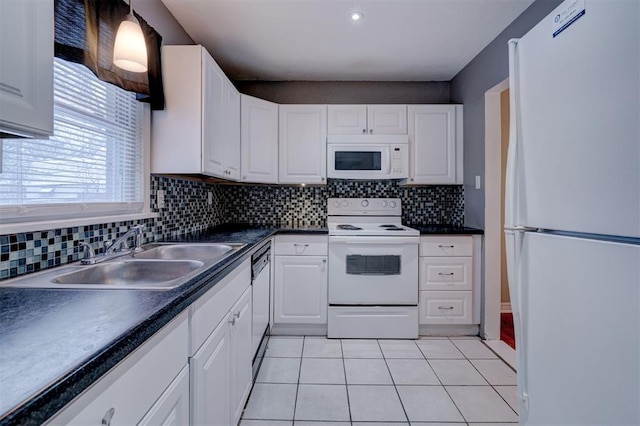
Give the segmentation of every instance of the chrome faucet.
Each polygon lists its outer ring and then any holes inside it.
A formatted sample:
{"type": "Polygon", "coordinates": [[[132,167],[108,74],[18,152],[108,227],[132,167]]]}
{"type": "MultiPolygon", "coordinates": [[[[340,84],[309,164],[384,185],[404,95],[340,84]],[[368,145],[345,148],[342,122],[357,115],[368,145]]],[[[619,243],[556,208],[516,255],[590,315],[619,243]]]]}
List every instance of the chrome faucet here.
{"type": "Polygon", "coordinates": [[[144,225],[140,224],[132,227],[128,231],[106,248],[104,253],[96,255],[94,249],[87,242],[82,242],[79,244],[85,248],[85,254],[81,261],[82,264],[94,264],[136,252],[142,251],[141,245],[142,245],[144,225]],[[125,245],[128,239],[133,236],[134,238],[134,245],[127,250],[125,249],[125,245]]]}
{"type": "Polygon", "coordinates": [[[124,246],[127,240],[132,236],[134,236],[134,245],[131,249],[132,251],[137,252],[141,251],[142,236],[144,225],[136,225],[131,228],[124,234],[119,238],[114,241],[111,245],[107,247],[104,254],[105,256],[113,254],[119,252],[123,251],[124,246]]]}

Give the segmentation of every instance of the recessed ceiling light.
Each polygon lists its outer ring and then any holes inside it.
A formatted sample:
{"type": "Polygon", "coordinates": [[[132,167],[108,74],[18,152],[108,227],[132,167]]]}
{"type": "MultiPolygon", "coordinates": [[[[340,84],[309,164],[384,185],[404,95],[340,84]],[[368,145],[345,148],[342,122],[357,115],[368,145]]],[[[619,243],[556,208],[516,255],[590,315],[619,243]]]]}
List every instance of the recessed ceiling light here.
{"type": "Polygon", "coordinates": [[[350,16],[352,21],[361,21],[363,18],[363,14],[364,13],[360,12],[355,11],[357,12],[352,12],[350,16]]]}

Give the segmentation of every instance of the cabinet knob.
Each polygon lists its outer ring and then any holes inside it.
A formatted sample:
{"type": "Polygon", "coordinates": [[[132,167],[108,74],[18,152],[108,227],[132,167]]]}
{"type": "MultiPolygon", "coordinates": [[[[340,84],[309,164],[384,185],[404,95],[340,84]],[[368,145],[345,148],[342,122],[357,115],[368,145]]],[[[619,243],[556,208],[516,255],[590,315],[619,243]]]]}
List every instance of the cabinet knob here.
{"type": "Polygon", "coordinates": [[[235,325],[236,319],[235,317],[231,317],[233,318],[229,319],[228,323],[232,325],[233,326],[235,325]]]}
{"type": "Polygon", "coordinates": [[[372,134],[373,133],[373,129],[369,129],[369,133],[372,134]]]}
{"type": "Polygon", "coordinates": [[[362,133],[366,133],[366,129],[362,129],[362,133]]]}
{"type": "Polygon", "coordinates": [[[114,409],[113,407],[109,409],[104,416],[101,421],[101,425],[106,426],[110,426],[111,421],[115,413],[115,407],[114,409]]]}

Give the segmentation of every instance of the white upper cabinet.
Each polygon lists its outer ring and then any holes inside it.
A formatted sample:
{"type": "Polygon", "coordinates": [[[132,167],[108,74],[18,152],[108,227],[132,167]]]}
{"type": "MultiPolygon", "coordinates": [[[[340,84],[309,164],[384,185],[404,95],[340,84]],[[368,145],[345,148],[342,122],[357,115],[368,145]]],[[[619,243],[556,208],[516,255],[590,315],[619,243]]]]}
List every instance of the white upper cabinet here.
{"type": "Polygon", "coordinates": [[[278,183],[278,104],[246,95],[241,95],[241,182],[268,183],[278,183]]]}
{"type": "Polygon", "coordinates": [[[279,183],[289,183],[326,184],[326,146],[327,124],[327,105],[279,105],[279,183]]]}
{"type": "Polygon", "coordinates": [[[407,134],[407,105],[328,105],[328,134],[334,135],[357,134],[407,134]]]}
{"type": "Polygon", "coordinates": [[[408,105],[409,144],[410,148],[410,170],[408,184],[463,184],[463,178],[462,105],[408,105]]]}
{"type": "Polygon", "coordinates": [[[203,174],[239,181],[240,175],[240,95],[213,59],[202,46],[164,46],[162,50],[163,62],[163,76],[166,106],[164,111],[154,111],[152,122],[152,134],[151,165],[152,173],[203,174]]]}
{"type": "Polygon", "coordinates": [[[47,137],[53,133],[53,66],[54,28],[53,1],[31,0],[1,0],[0,5],[0,67],[0,136],[47,137]]]}

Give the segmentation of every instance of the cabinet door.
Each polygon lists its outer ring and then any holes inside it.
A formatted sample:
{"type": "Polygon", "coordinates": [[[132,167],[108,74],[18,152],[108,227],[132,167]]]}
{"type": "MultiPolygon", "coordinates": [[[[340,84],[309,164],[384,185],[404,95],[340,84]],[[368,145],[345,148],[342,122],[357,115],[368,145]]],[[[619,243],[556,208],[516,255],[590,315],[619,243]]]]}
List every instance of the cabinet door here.
{"type": "Polygon", "coordinates": [[[243,295],[230,311],[231,318],[230,329],[231,353],[231,385],[230,389],[231,399],[231,414],[232,416],[230,424],[237,424],[249,394],[252,383],[252,364],[253,354],[251,348],[251,329],[252,325],[251,310],[251,290],[249,287],[243,295]]]}
{"type": "Polygon", "coordinates": [[[240,166],[241,168],[240,158],[241,154],[240,149],[240,94],[225,76],[225,113],[226,119],[224,124],[226,127],[226,136],[225,140],[226,148],[226,178],[233,180],[240,180],[240,166]]]}
{"type": "Polygon", "coordinates": [[[327,108],[328,119],[327,117],[328,129],[327,134],[336,134],[340,135],[351,134],[361,134],[368,133],[367,122],[367,109],[366,105],[328,105],[327,108]]]}
{"type": "Polygon", "coordinates": [[[307,183],[322,184],[326,183],[326,143],[327,121],[327,110],[325,105],[279,105],[279,183],[307,183]]]}
{"type": "Polygon", "coordinates": [[[241,94],[241,177],[242,182],[278,183],[278,105],[264,100],[241,94]]]}
{"type": "Polygon", "coordinates": [[[191,420],[193,425],[204,425],[225,426],[230,424],[231,415],[230,410],[230,365],[231,357],[228,315],[220,323],[208,338],[203,345],[190,360],[191,388],[191,420]]]}
{"type": "Polygon", "coordinates": [[[202,53],[203,68],[202,109],[202,173],[225,178],[227,150],[226,141],[227,136],[225,115],[226,77],[210,55],[203,48],[202,53]]]}
{"type": "Polygon", "coordinates": [[[409,183],[422,184],[462,184],[462,145],[461,122],[457,122],[457,110],[461,118],[461,106],[451,105],[413,105],[408,107],[409,115],[408,119],[409,129],[410,157],[410,174],[409,183]]]}
{"type": "Polygon", "coordinates": [[[327,324],[327,256],[275,256],[274,319],[274,323],[315,324],[327,324]]]}
{"type": "Polygon", "coordinates": [[[367,112],[368,132],[372,134],[407,134],[407,105],[369,105],[367,108],[367,112]]]}
{"type": "Polygon", "coordinates": [[[140,426],[154,426],[158,425],[167,426],[181,426],[189,424],[189,371],[188,366],[185,366],[145,416],[138,424],[140,426]]]}
{"type": "Polygon", "coordinates": [[[5,132],[11,135],[38,137],[52,135],[53,129],[53,2],[37,0],[1,0],[0,5],[0,86],[0,135],[5,132]]]}

